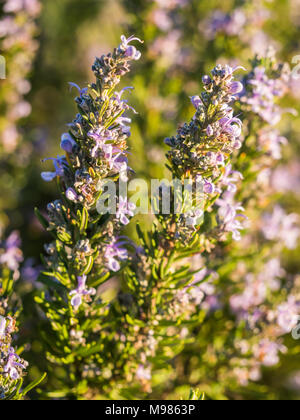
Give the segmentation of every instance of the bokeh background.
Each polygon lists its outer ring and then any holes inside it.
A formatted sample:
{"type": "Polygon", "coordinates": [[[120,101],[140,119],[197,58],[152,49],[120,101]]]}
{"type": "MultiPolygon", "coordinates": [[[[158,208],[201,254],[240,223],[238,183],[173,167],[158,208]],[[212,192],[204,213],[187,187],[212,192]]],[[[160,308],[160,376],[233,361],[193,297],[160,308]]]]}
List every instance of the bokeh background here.
{"type": "MultiPolygon", "coordinates": [[[[18,286],[24,298],[25,333],[22,339],[26,343],[26,331],[35,328],[32,295],[38,285],[35,281],[43,245],[48,239],[34,216],[34,207],[45,209],[47,203],[56,198],[56,186],[42,181],[40,174],[50,164],[41,162],[44,157],[59,155],[60,134],[65,132],[67,123],[71,122],[76,111],[74,100],[75,92],[70,90],[68,82],[75,82],[83,87],[91,80],[92,74],[90,69],[95,57],[110,50],[119,43],[121,34],[134,34],[146,41],[141,49],[143,54],[142,60],[134,66],[128,84],[134,86],[130,101],[139,114],[133,118],[132,141],[133,153],[130,159],[138,177],[149,178],[163,178],[167,174],[164,164],[166,148],[163,140],[174,133],[175,127],[189,117],[192,111],[189,97],[200,92],[201,76],[211,69],[217,62],[243,65],[247,67],[249,59],[256,53],[263,53],[270,44],[277,50],[279,58],[288,62],[293,66],[292,58],[300,54],[300,0],[254,0],[250,1],[232,0],[41,0],[41,9],[31,17],[34,26],[30,36],[35,45],[30,56],[32,64],[26,75],[32,87],[24,91],[24,101],[30,104],[31,111],[15,121],[20,135],[17,146],[2,152],[0,174],[1,185],[0,204],[2,229],[6,235],[17,228],[21,234],[25,263],[24,279],[18,286]]],[[[284,154],[280,166],[290,174],[290,181],[283,185],[285,209],[299,213],[300,151],[300,118],[294,118],[284,122],[282,129],[289,139],[291,147],[284,154]]],[[[268,385],[272,390],[271,398],[300,399],[300,353],[293,342],[295,347],[292,355],[283,360],[279,368],[271,373],[266,371],[261,386],[268,385]]],[[[285,105],[300,110],[300,80],[295,80],[293,91],[285,105]]],[[[299,273],[299,248],[286,256],[291,273],[299,273]]],[[[32,342],[28,358],[32,360],[42,359],[40,343],[32,342]]],[[[3,95],[13,73],[9,59],[7,63],[7,80],[0,80],[0,90],[3,95]]],[[[29,374],[33,379],[38,373],[34,368],[29,374]]],[[[242,398],[253,397],[249,389],[242,398]]],[[[1,103],[0,113],[4,116],[5,108],[1,103]]],[[[4,133],[4,127],[0,120],[0,130],[4,133]]],[[[135,236],[133,228],[129,235],[135,236]]],[[[151,221],[144,220],[145,225],[151,221]]]]}

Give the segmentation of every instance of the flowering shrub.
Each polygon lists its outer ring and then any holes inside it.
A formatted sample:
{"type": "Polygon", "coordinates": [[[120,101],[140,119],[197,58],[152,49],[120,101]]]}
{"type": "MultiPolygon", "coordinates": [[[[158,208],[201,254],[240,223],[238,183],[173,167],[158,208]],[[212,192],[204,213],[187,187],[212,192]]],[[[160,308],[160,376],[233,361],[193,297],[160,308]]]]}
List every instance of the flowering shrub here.
{"type": "MultiPolygon", "coordinates": [[[[139,382],[140,393],[149,393],[152,389],[152,375],[161,369],[166,361],[182,356],[201,324],[206,325],[218,310],[229,304],[238,323],[247,321],[252,328],[266,318],[257,311],[251,316],[251,308],[265,303],[268,287],[278,291],[278,281],[285,273],[276,257],[267,262],[264,270],[274,275],[265,283],[263,271],[257,278],[254,273],[247,274],[246,287],[241,294],[222,291],[222,300],[217,296],[222,288],[220,260],[224,264],[240,248],[232,242],[241,240],[247,218],[237,196],[246,202],[250,198],[243,195],[243,183],[248,181],[256,170],[270,166],[274,159],[268,142],[266,150],[261,142],[261,134],[266,128],[266,113],[263,119],[257,104],[281,115],[281,110],[272,102],[260,101],[257,94],[266,90],[257,90],[252,76],[259,72],[267,77],[262,68],[264,61],[253,61],[254,70],[240,82],[234,80],[235,67],[216,66],[210,75],[203,78],[204,92],[199,96],[193,96],[191,100],[196,112],[190,123],[180,127],[176,136],[166,139],[166,144],[170,147],[168,168],[183,186],[187,178],[202,185],[201,207],[196,207],[198,197],[192,192],[191,201],[194,210],[186,209],[184,202],[180,213],[175,210],[175,203],[171,202],[173,210],[167,215],[158,214],[151,232],[147,234],[138,226],[139,245],[134,245],[128,238],[119,235],[121,227],[129,223],[135,207],[121,195],[115,216],[96,212],[97,202],[103,193],[103,181],[107,179],[127,181],[130,171],[126,155],[130,119],[123,113],[131,108],[122,96],[127,88],[116,94],[115,88],[123,74],[129,72],[128,61],[140,59],[140,54],[129,42],[139,39],[122,37],[122,43],[113,54],[96,59],[93,69],[97,80],[86,89],[77,88],[80,94],[76,99],[80,113],[69,126],[70,131],[62,136],[61,146],[67,155],[53,159],[55,171],[41,173],[46,181],[58,180],[62,199],[48,205],[48,221],[37,211],[42,223],[55,238],[55,242],[46,246],[47,256],[44,261],[49,270],[43,273],[40,279],[49,289],[50,295],[44,293],[36,299],[47,315],[52,332],[47,333],[48,360],[54,364],[68,366],[69,374],[64,383],[64,389],[48,394],[63,397],[101,391],[115,396],[113,389],[117,384],[120,395],[133,396],[139,382]],[[105,303],[96,288],[105,284],[122,268],[123,284],[117,298],[105,303]],[[252,132],[248,125],[248,135],[243,139],[243,123],[234,113],[232,105],[238,94],[245,124],[257,124],[261,127],[252,132]],[[243,170],[245,150],[252,150],[255,156],[254,167],[247,167],[246,177],[234,168],[243,170]],[[253,150],[253,137],[254,132],[259,146],[253,150]],[[232,152],[237,156],[231,162],[232,152]]],[[[274,329],[268,339],[265,333],[267,326],[263,322],[261,341],[257,335],[248,338],[247,349],[240,350],[234,340],[231,345],[237,353],[228,372],[223,370],[223,386],[235,377],[241,385],[260,378],[259,365],[271,366],[279,362],[278,353],[286,351],[280,341],[274,341],[274,329]],[[243,355],[251,351],[254,359],[246,359],[243,355]]],[[[295,327],[293,316],[297,314],[297,300],[292,294],[288,301],[294,305],[290,313],[285,303],[278,306],[278,337],[295,327]]],[[[288,80],[288,69],[273,64],[272,81],[276,89],[265,79],[261,80],[279,96],[288,80]]],[[[231,271],[235,277],[236,266],[232,264],[231,271]]],[[[156,205],[160,206],[160,193],[156,205]]]]}
{"type": "Polygon", "coordinates": [[[47,272],[42,273],[41,280],[51,288],[51,305],[45,293],[37,299],[50,321],[52,332],[56,338],[50,344],[48,357],[50,361],[69,366],[69,392],[86,393],[86,378],[99,376],[99,369],[105,361],[98,353],[108,339],[108,332],[103,327],[108,321],[108,304],[96,296],[96,288],[106,283],[121,266],[128,256],[124,241],[120,236],[123,227],[129,223],[128,217],[133,216],[132,207],[125,198],[120,197],[117,214],[113,217],[99,214],[96,209],[97,202],[103,192],[101,186],[107,179],[114,180],[117,185],[118,178],[127,179],[131,171],[127,162],[127,140],[130,135],[130,119],[123,114],[131,109],[123,96],[130,87],[118,92],[114,91],[122,78],[130,69],[130,62],[139,59],[141,54],[131,42],[141,42],[138,38],[132,37],[126,39],[123,35],[122,42],[113,53],[96,59],[92,69],[97,80],[86,89],[81,89],[74,84],[70,85],[78,89],[79,95],[76,99],[79,113],[69,127],[69,132],[62,135],[61,146],[66,155],[52,160],[54,165],[54,172],[43,172],[42,177],[46,181],[57,179],[61,194],[61,199],[48,204],[48,221],[37,211],[38,216],[43,224],[56,240],[45,247],[47,254],[44,262],[47,272]]]}
{"type": "MultiPolygon", "coordinates": [[[[36,215],[51,241],[44,246],[43,267],[36,282],[38,269],[28,259],[24,265],[19,236],[14,232],[0,243],[0,399],[22,399],[39,384],[38,397],[48,399],[176,399],[189,396],[190,400],[217,399],[270,399],[284,395],[288,371],[295,372],[300,313],[300,283],[297,260],[300,230],[295,187],[298,183],[297,146],[295,141],[293,100],[289,96],[295,84],[289,65],[278,63],[272,48],[245,64],[248,57],[257,51],[258,41],[269,42],[272,31],[263,32],[276,12],[273,2],[229,2],[225,4],[179,0],[136,0],[131,23],[139,37],[121,37],[121,43],[112,53],[96,58],[92,67],[93,80],[86,88],[70,82],[70,92],[76,92],[77,114],[60,138],[61,153],[57,157],[45,159],[42,179],[49,185],[55,181],[58,191],[45,212],[36,209],[36,215]],[[125,184],[137,185],[140,173],[148,178],[168,178],[158,183],[151,198],[152,215],[133,218],[141,210],[135,193],[130,199],[125,184]],[[130,71],[133,61],[137,70],[132,87],[123,87],[122,80],[130,71]],[[26,386],[28,380],[39,378],[45,369],[48,375],[47,383],[41,378],[26,386]],[[208,74],[206,70],[221,56],[219,64],[208,74]],[[145,38],[145,58],[138,49],[145,38]],[[280,388],[274,385],[280,376],[280,388]],[[37,306],[32,305],[33,292],[37,306]],[[126,100],[130,93],[133,104],[126,100]]],[[[4,12],[9,15],[31,13],[32,24],[40,9],[37,1],[12,0],[5,3],[4,12]]],[[[20,149],[17,145],[10,150],[2,148],[2,155],[12,162],[20,149]]],[[[129,12],[134,4],[123,0],[123,4],[129,12]]],[[[31,252],[25,242],[24,254],[31,252]]]]}

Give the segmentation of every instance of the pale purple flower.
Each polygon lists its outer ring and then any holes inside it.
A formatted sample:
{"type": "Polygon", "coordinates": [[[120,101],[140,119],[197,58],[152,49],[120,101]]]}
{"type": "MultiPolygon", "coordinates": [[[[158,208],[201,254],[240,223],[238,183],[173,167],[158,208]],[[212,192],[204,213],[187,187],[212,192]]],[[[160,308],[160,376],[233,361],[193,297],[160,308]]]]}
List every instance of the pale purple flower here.
{"type": "Polygon", "coordinates": [[[153,11],[152,16],[153,23],[161,30],[165,32],[168,32],[172,27],[172,21],[170,17],[166,11],[161,9],[157,9],[153,11]]]}
{"type": "Polygon", "coordinates": [[[66,191],[66,196],[68,200],[75,202],[77,202],[79,197],[78,196],[78,195],[74,189],[72,188],[68,188],[66,191]]]}
{"type": "Polygon", "coordinates": [[[206,156],[209,158],[211,167],[212,166],[223,166],[225,163],[225,158],[223,154],[224,153],[219,152],[215,153],[216,152],[208,152],[206,156]]]}
{"type": "Polygon", "coordinates": [[[277,79],[273,79],[269,78],[264,67],[256,67],[254,70],[252,79],[247,82],[252,88],[252,93],[242,98],[251,107],[253,112],[259,115],[261,119],[274,126],[281,120],[281,117],[284,112],[288,112],[295,113],[295,110],[285,110],[280,108],[276,103],[276,99],[281,98],[288,90],[289,81],[283,78],[277,79]]]}
{"type": "MultiPolygon", "coordinates": [[[[91,155],[93,158],[97,158],[98,156],[99,151],[103,153],[105,158],[109,161],[112,159],[113,155],[114,148],[112,144],[110,143],[105,143],[111,141],[114,139],[114,131],[112,130],[105,130],[105,129],[101,127],[95,131],[90,131],[88,134],[89,137],[95,141],[95,145],[92,149],[91,151],[91,155]]],[[[115,148],[115,150],[119,153],[121,153],[119,149],[115,148]]]]}
{"type": "Polygon", "coordinates": [[[202,81],[204,85],[209,85],[212,81],[211,77],[209,75],[205,75],[204,77],[203,75],[202,81]]]}
{"type": "Polygon", "coordinates": [[[70,154],[72,154],[74,150],[74,149],[77,145],[76,141],[75,141],[69,133],[64,133],[61,138],[61,149],[70,154]]]}
{"type": "Polygon", "coordinates": [[[50,160],[52,160],[54,165],[55,171],[56,172],[42,172],[41,176],[44,181],[49,182],[53,181],[56,177],[63,177],[65,172],[64,172],[66,165],[67,167],[67,162],[64,156],[60,157],[59,155],[57,158],[50,158],[44,159],[44,162],[50,160]]]}
{"type": "Polygon", "coordinates": [[[210,125],[209,125],[206,130],[207,135],[208,137],[212,137],[214,135],[214,131],[212,126],[210,125]]]}
{"type": "Polygon", "coordinates": [[[278,291],[280,288],[280,279],[284,277],[286,273],[284,269],[281,267],[281,263],[279,259],[278,258],[274,258],[269,261],[266,264],[263,270],[259,275],[258,278],[269,286],[272,291],[278,291]]]}
{"type": "Polygon", "coordinates": [[[120,220],[120,222],[124,225],[128,225],[130,221],[127,216],[132,217],[134,216],[134,211],[136,207],[133,203],[129,202],[127,198],[122,198],[124,197],[120,196],[119,199],[118,209],[116,214],[116,218],[120,220]]]}
{"type": "Polygon", "coordinates": [[[115,92],[114,97],[115,101],[125,110],[130,109],[136,114],[138,114],[136,110],[132,107],[128,105],[128,100],[121,99],[124,93],[125,92],[129,90],[129,91],[135,88],[131,87],[125,87],[119,92],[115,92]]]}
{"type": "Polygon", "coordinates": [[[87,280],[87,276],[86,275],[78,277],[78,288],[70,292],[70,296],[72,296],[71,303],[72,306],[77,310],[81,305],[84,297],[89,296],[93,296],[96,294],[96,290],[93,288],[88,289],[86,285],[87,280]]]}
{"type": "Polygon", "coordinates": [[[262,339],[259,344],[254,346],[253,351],[254,355],[258,360],[260,363],[267,367],[271,367],[277,365],[280,360],[280,356],[279,358],[280,353],[286,353],[287,349],[286,347],[279,343],[273,342],[268,339],[262,339]]]}
{"type": "Polygon", "coordinates": [[[124,117],[119,117],[116,121],[117,124],[119,124],[122,130],[123,134],[130,136],[131,134],[131,129],[130,125],[132,121],[130,118],[124,117]]]}
{"type": "Polygon", "coordinates": [[[98,157],[100,152],[104,158],[107,162],[109,169],[115,173],[119,173],[121,178],[125,183],[128,179],[127,174],[130,169],[128,166],[128,160],[126,156],[121,152],[119,148],[115,146],[111,143],[106,143],[113,140],[115,132],[112,130],[105,130],[102,128],[94,132],[89,132],[88,136],[95,141],[96,145],[92,148],[91,155],[94,158],[98,157]]]}
{"type": "Polygon", "coordinates": [[[16,354],[13,348],[10,348],[9,351],[8,360],[5,366],[4,367],[4,373],[8,373],[11,379],[14,380],[18,380],[20,377],[20,375],[17,368],[24,369],[27,367],[25,365],[20,363],[21,358],[16,354]]]}
{"type": "Polygon", "coordinates": [[[22,279],[23,279],[27,282],[34,283],[35,287],[39,287],[39,286],[35,284],[37,280],[39,275],[43,268],[42,266],[37,266],[35,263],[34,259],[30,258],[25,261],[25,263],[22,268],[21,273],[22,279]]]}
{"type": "Polygon", "coordinates": [[[243,230],[244,228],[240,220],[238,219],[246,219],[246,216],[237,212],[246,210],[239,204],[230,203],[222,199],[217,200],[217,204],[220,208],[218,212],[218,216],[220,223],[223,228],[225,232],[232,232],[233,239],[237,241],[241,240],[241,235],[240,230],[243,230]]]}
{"type": "Polygon", "coordinates": [[[298,161],[292,161],[287,165],[278,167],[271,175],[271,182],[272,188],[279,192],[292,192],[298,194],[300,193],[300,165],[298,161]]]}
{"type": "Polygon", "coordinates": [[[270,154],[272,158],[278,160],[282,158],[282,146],[288,144],[288,140],[285,137],[281,136],[277,130],[266,130],[268,131],[263,131],[259,136],[259,143],[262,150],[264,150],[270,154]]]}
{"type": "Polygon", "coordinates": [[[243,175],[239,172],[238,171],[234,171],[232,167],[232,164],[228,164],[225,168],[225,171],[223,176],[221,180],[221,185],[227,187],[227,192],[231,194],[235,194],[237,190],[237,188],[236,184],[238,181],[243,179],[243,175]]]}
{"type": "Polygon", "coordinates": [[[79,93],[80,97],[81,97],[87,94],[88,92],[88,88],[85,88],[81,89],[76,83],[70,82],[69,83],[71,90],[73,87],[77,89],[79,93]]]}
{"type": "Polygon", "coordinates": [[[203,188],[203,192],[210,195],[214,193],[216,189],[215,190],[215,186],[213,183],[210,179],[205,179],[200,175],[199,174],[196,178],[196,182],[202,186],[203,188]]]}
{"type": "Polygon", "coordinates": [[[236,138],[240,137],[242,130],[242,122],[240,119],[236,118],[232,118],[224,117],[219,122],[222,132],[225,133],[234,138],[236,138]]]}
{"type": "Polygon", "coordinates": [[[234,95],[235,95],[243,91],[244,89],[244,87],[242,83],[237,81],[230,83],[230,93],[234,95]]]}
{"type": "Polygon", "coordinates": [[[108,269],[114,272],[118,272],[121,268],[120,261],[126,261],[128,258],[128,252],[126,248],[122,248],[122,246],[126,243],[125,241],[119,242],[118,243],[118,238],[113,238],[110,244],[108,245],[107,246],[105,250],[104,257],[106,260],[106,265],[108,269]]]}
{"type": "Polygon", "coordinates": [[[35,16],[39,14],[41,9],[41,5],[39,1],[37,0],[6,0],[6,2],[4,6],[3,7],[3,11],[6,13],[16,13],[21,11],[25,11],[31,15],[31,16],[35,16]]]}
{"type": "Polygon", "coordinates": [[[232,310],[242,318],[248,319],[249,313],[250,308],[255,308],[262,304],[265,300],[267,295],[267,286],[265,282],[261,278],[257,278],[252,274],[248,274],[246,277],[246,282],[244,291],[240,294],[233,295],[230,299],[230,305],[232,310]]]}
{"type": "Polygon", "coordinates": [[[219,10],[216,10],[207,22],[204,29],[204,33],[207,39],[211,40],[215,38],[218,33],[223,33],[229,36],[234,36],[239,35],[241,31],[242,31],[247,20],[245,13],[242,9],[236,9],[230,14],[226,14],[219,10]]]}
{"type": "Polygon", "coordinates": [[[134,60],[139,60],[141,56],[141,52],[138,51],[135,46],[130,45],[131,42],[136,41],[143,43],[143,41],[138,38],[134,36],[129,37],[128,40],[123,34],[121,37],[122,44],[121,42],[120,48],[125,51],[125,55],[129,58],[133,59],[134,60]]]}
{"type": "Polygon", "coordinates": [[[140,364],[136,372],[136,376],[138,380],[143,380],[150,381],[152,377],[151,373],[151,369],[146,367],[140,364]]]}
{"type": "Polygon", "coordinates": [[[192,96],[191,98],[191,102],[196,109],[198,109],[203,103],[200,97],[201,96],[192,96]]]}
{"type": "Polygon", "coordinates": [[[294,296],[289,296],[288,301],[278,306],[277,311],[277,322],[284,334],[290,333],[297,325],[299,321],[300,307],[299,303],[294,296]]]}
{"type": "Polygon", "coordinates": [[[266,214],[263,216],[261,229],[266,239],[272,241],[282,241],[288,249],[295,249],[297,246],[300,234],[299,221],[299,216],[293,213],[288,215],[285,212],[279,205],[276,205],[272,214],[266,214]]]}
{"type": "Polygon", "coordinates": [[[160,60],[165,66],[169,66],[174,65],[174,61],[182,65],[182,51],[179,44],[181,33],[179,30],[173,30],[164,36],[157,37],[153,43],[150,50],[150,54],[155,58],[160,60]]]}
{"type": "Polygon", "coordinates": [[[21,249],[20,251],[21,242],[19,234],[17,231],[15,231],[11,233],[11,234],[3,244],[2,244],[4,252],[0,255],[0,264],[5,264],[10,270],[14,271],[18,270],[19,266],[19,265],[23,260],[23,255],[21,249]]]}
{"type": "Polygon", "coordinates": [[[202,209],[198,209],[194,211],[190,211],[185,214],[186,221],[186,225],[194,228],[195,230],[197,225],[198,227],[201,223],[203,219],[204,212],[202,209]]]}

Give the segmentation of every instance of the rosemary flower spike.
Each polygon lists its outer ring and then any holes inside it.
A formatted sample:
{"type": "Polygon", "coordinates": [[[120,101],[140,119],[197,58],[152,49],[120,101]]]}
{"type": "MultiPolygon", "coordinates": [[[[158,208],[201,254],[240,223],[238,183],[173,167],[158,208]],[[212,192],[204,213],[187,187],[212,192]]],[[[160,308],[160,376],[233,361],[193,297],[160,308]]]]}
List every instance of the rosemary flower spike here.
{"type": "Polygon", "coordinates": [[[126,87],[120,91],[116,89],[122,77],[130,71],[130,63],[139,59],[142,54],[130,43],[134,41],[143,42],[137,38],[122,36],[120,45],[113,52],[96,59],[92,67],[96,81],[83,89],[74,83],[70,83],[71,88],[78,89],[78,95],[75,100],[78,108],[78,114],[69,126],[69,131],[62,135],[60,145],[65,154],[56,158],[45,159],[54,163],[54,171],[42,172],[42,178],[48,182],[57,179],[62,197],[47,206],[49,220],[44,220],[38,212],[38,217],[55,238],[56,242],[46,246],[47,257],[45,261],[47,276],[54,277],[68,289],[69,303],[76,311],[84,307],[84,303],[91,300],[91,296],[95,296],[95,280],[99,281],[108,274],[119,270],[128,257],[127,249],[118,240],[122,229],[133,215],[133,206],[128,202],[126,197],[121,197],[117,205],[116,214],[99,214],[97,203],[106,181],[114,181],[117,189],[119,179],[127,180],[132,171],[128,164],[128,146],[127,141],[131,134],[130,129],[131,120],[126,112],[135,111],[124,97],[133,87],[126,87]]]}

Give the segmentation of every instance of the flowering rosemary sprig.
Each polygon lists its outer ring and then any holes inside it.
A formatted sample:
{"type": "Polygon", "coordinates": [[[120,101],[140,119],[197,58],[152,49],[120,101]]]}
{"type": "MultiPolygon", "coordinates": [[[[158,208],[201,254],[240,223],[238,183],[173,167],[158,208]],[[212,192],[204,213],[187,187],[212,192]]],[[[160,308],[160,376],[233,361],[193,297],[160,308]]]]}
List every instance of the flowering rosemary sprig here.
{"type": "MultiPolygon", "coordinates": [[[[195,335],[193,347],[185,353],[186,360],[193,354],[199,354],[198,365],[209,356],[216,358],[213,367],[217,383],[221,382],[225,393],[232,387],[237,386],[246,387],[250,382],[258,382],[262,376],[262,367],[273,367],[279,364],[281,353],[289,353],[284,343],[284,336],[297,328],[300,310],[299,291],[299,278],[282,266],[282,254],[287,252],[287,248],[293,249],[297,246],[300,232],[299,219],[295,214],[287,215],[278,204],[274,207],[274,201],[282,200],[271,184],[272,172],[288,147],[288,143],[277,130],[276,125],[286,110],[281,108],[280,101],[287,92],[290,82],[290,70],[287,64],[279,64],[270,50],[266,58],[256,57],[252,63],[252,69],[244,78],[244,88],[241,94],[241,101],[237,102],[237,112],[241,112],[245,136],[239,154],[233,158],[233,166],[243,173],[243,180],[238,189],[234,185],[240,176],[237,172],[228,184],[229,188],[223,197],[226,201],[236,196],[247,205],[247,210],[251,215],[251,228],[238,244],[230,248],[218,246],[210,255],[203,255],[204,265],[217,272],[218,276],[214,282],[213,294],[206,286],[207,298],[200,304],[198,311],[206,310],[206,329],[202,329],[195,335]],[[224,321],[216,328],[215,310],[223,312],[224,321]],[[211,329],[218,338],[218,342],[207,349],[207,343],[211,337],[211,329]],[[234,315],[236,324],[227,329],[226,324],[234,315]],[[272,214],[264,213],[271,205],[274,209],[272,214]],[[230,360],[225,369],[222,359],[230,360]]],[[[203,378],[209,371],[208,366],[203,373],[203,378]]],[[[194,364],[189,368],[194,371],[194,364]]]]}
{"type": "MultiPolygon", "coordinates": [[[[115,357],[114,370],[129,383],[137,379],[141,384],[144,392],[151,391],[151,372],[172,358],[181,351],[188,336],[188,329],[186,335],[181,336],[185,326],[198,326],[201,322],[193,304],[189,301],[189,290],[194,289],[203,294],[197,286],[210,279],[211,273],[205,269],[202,277],[194,278],[195,272],[186,258],[192,255],[209,250],[224,233],[224,223],[220,220],[219,227],[215,226],[218,209],[215,203],[225,189],[232,185],[232,172],[229,168],[230,156],[236,149],[240,148],[241,121],[233,115],[232,102],[243,87],[240,83],[234,81],[234,73],[238,68],[217,66],[210,76],[203,77],[204,91],[201,96],[193,97],[192,102],[196,109],[196,113],[190,122],[179,129],[177,136],[165,140],[172,147],[168,155],[169,167],[173,175],[183,186],[187,177],[193,182],[200,179],[203,187],[202,193],[203,205],[192,213],[188,212],[178,214],[173,210],[170,215],[157,215],[160,227],[156,222],[147,237],[138,226],[138,232],[141,242],[141,247],[126,271],[126,290],[119,295],[119,300],[112,307],[112,313],[119,314],[118,327],[119,332],[116,336],[115,357]]],[[[227,231],[237,231],[236,212],[227,221],[227,231]]],[[[194,191],[190,198],[193,205],[198,201],[194,191]]]]}
{"type": "MultiPolygon", "coordinates": [[[[196,232],[201,232],[201,227],[205,221],[204,214],[216,201],[225,188],[226,191],[231,184],[232,168],[230,164],[230,156],[234,151],[241,148],[242,121],[233,115],[232,103],[236,100],[235,96],[243,90],[242,84],[234,80],[234,72],[239,69],[226,66],[217,66],[212,72],[212,77],[208,76],[203,77],[204,91],[201,96],[191,97],[192,103],[196,109],[196,113],[191,122],[186,124],[178,130],[177,136],[166,140],[171,147],[171,151],[167,154],[173,176],[183,180],[190,177],[195,180],[202,181],[204,195],[202,204],[203,208],[198,210],[198,214],[192,213],[189,220],[194,230],[193,237],[196,232]]],[[[222,216],[219,212],[219,225],[223,227],[219,232],[233,232],[235,239],[239,239],[239,231],[242,227],[238,221],[237,209],[239,205],[224,209],[222,216]]],[[[175,238],[180,236],[181,228],[185,237],[187,232],[182,222],[186,222],[180,215],[175,222],[176,226],[175,238]]],[[[193,197],[193,205],[196,201],[196,197],[193,197]]]]}
{"type": "Polygon", "coordinates": [[[51,172],[42,172],[42,178],[47,181],[57,180],[61,198],[47,206],[48,216],[47,221],[37,210],[37,215],[42,223],[55,239],[52,243],[46,246],[47,257],[43,260],[47,270],[39,278],[50,287],[51,303],[44,293],[41,298],[37,298],[51,322],[52,332],[56,338],[50,344],[48,357],[53,362],[69,365],[71,376],[68,381],[71,388],[82,380],[85,369],[96,361],[102,363],[101,349],[105,338],[100,332],[108,308],[97,297],[92,305],[87,304],[96,294],[96,288],[107,281],[113,273],[119,271],[123,262],[128,259],[128,253],[120,234],[122,227],[129,223],[129,218],[133,216],[133,206],[128,202],[126,197],[119,197],[116,214],[98,214],[97,203],[103,192],[103,186],[107,180],[114,181],[117,192],[119,179],[127,180],[131,171],[128,165],[127,154],[131,119],[124,113],[132,109],[123,96],[130,88],[122,89],[119,93],[115,90],[121,79],[130,69],[130,61],[139,59],[141,54],[131,43],[140,39],[133,37],[126,39],[123,35],[121,45],[112,53],[96,59],[92,68],[96,79],[88,88],[80,89],[75,83],[70,86],[78,89],[79,94],[76,100],[79,112],[74,120],[69,126],[69,131],[61,136],[61,147],[66,155],[52,159],[55,170],[51,172]]]}
{"type": "Polygon", "coordinates": [[[38,385],[45,377],[45,375],[39,380],[30,384],[24,390],[22,387],[28,364],[20,355],[22,349],[16,349],[13,345],[13,336],[18,330],[18,320],[20,312],[14,289],[15,283],[20,278],[19,266],[23,259],[22,251],[20,249],[20,239],[17,232],[13,232],[8,238],[0,243],[0,400],[19,400],[24,398],[28,392],[38,385]]]}

